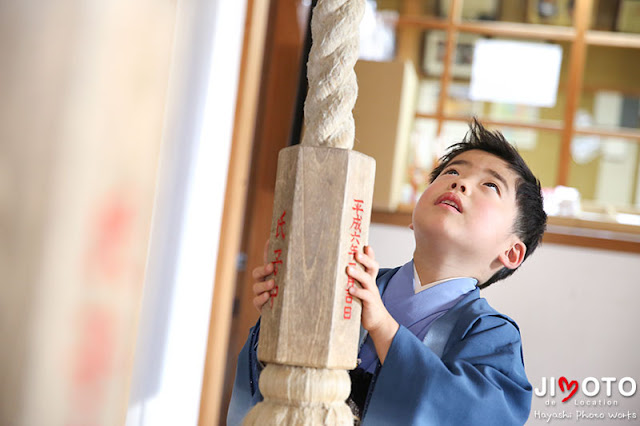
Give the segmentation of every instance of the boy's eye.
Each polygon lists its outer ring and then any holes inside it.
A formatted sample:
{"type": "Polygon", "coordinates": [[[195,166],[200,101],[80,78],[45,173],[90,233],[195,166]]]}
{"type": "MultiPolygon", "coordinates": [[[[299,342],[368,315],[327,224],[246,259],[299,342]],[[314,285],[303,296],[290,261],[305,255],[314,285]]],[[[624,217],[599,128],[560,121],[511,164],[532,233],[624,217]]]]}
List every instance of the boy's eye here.
{"type": "Polygon", "coordinates": [[[458,172],[454,169],[449,169],[442,173],[445,174],[456,174],[457,176],[458,172]]]}
{"type": "Polygon", "coordinates": [[[495,184],[491,182],[486,182],[485,185],[493,189],[496,193],[500,194],[499,187],[495,184]]]}

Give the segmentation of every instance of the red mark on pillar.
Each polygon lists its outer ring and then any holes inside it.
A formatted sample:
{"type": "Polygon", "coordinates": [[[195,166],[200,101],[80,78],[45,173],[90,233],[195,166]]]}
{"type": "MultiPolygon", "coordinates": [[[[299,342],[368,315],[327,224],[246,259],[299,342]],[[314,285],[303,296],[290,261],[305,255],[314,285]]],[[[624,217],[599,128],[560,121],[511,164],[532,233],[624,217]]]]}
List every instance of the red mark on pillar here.
{"type": "Polygon", "coordinates": [[[284,219],[285,215],[286,215],[286,211],[283,211],[282,215],[280,217],[277,222],[276,234],[276,238],[281,237],[283,241],[285,238],[285,230],[284,228],[286,223],[284,219]]]}
{"type": "Polygon", "coordinates": [[[274,254],[276,254],[276,261],[275,259],[272,263],[274,266],[274,276],[277,276],[278,270],[278,265],[282,265],[283,263],[282,259],[281,258],[282,253],[282,249],[276,249],[275,251],[274,249],[274,254]]]}
{"type": "MultiPolygon", "coordinates": [[[[278,272],[278,267],[283,264],[283,260],[281,258],[282,253],[282,249],[278,249],[274,250],[274,254],[276,254],[276,259],[272,263],[274,267],[274,278],[277,276],[278,272]]],[[[275,285],[273,289],[270,292],[270,305],[272,308],[274,300],[274,299],[278,294],[279,286],[275,285]]]]}
{"type": "MultiPolygon", "coordinates": [[[[276,233],[275,238],[274,245],[278,245],[285,240],[285,229],[286,223],[285,219],[286,213],[286,209],[281,215],[277,221],[276,228],[276,233]]],[[[274,275],[274,282],[278,274],[279,269],[284,265],[282,257],[282,248],[274,248],[273,253],[275,255],[275,259],[272,263],[274,268],[273,277],[274,275]]],[[[276,284],[270,292],[270,307],[273,307],[274,299],[278,296],[279,290],[279,286],[276,284]]]]}
{"type": "MultiPolygon", "coordinates": [[[[348,263],[349,266],[356,267],[355,256],[358,252],[361,246],[362,224],[362,215],[364,211],[363,205],[364,200],[354,199],[352,210],[353,211],[352,222],[349,229],[350,243],[348,255],[349,256],[348,263]]],[[[351,319],[352,315],[352,307],[353,299],[349,292],[350,288],[355,285],[355,280],[349,275],[345,292],[345,305],[343,311],[343,319],[351,319]]]]}
{"type": "MultiPolygon", "coordinates": [[[[89,270],[103,280],[113,283],[125,282],[123,276],[132,262],[128,262],[127,249],[132,243],[135,227],[135,208],[123,194],[116,193],[108,195],[99,208],[89,234],[90,247],[87,252],[87,266],[89,270]]],[[[95,280],[88,280],[94,283],[95,280]]]]}
{"type": "Polygon", "coordinates": [[[362,200],[358,200],[354,199],[354,207],[353,205],[352,209],[354,212],[354,224],[356,221],[361,222],[362,218],[362,213],[364,212],[362,204],[365,202],[362,200]]]}

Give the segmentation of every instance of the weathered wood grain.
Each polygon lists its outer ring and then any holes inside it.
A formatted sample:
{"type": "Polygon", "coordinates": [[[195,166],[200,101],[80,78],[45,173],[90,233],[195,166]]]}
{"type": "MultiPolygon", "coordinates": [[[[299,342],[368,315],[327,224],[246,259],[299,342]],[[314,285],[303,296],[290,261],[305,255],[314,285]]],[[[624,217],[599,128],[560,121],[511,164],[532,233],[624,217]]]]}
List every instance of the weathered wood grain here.
{"type": "Polygon", "coordinates": [[[320,368],[351,369],[356,366],[361,309],[360,303],[347,294],[349,282],[345,271],[349,262],[353,262],[352,246],[361,251],[368,239],[375,169],[375,161],[364,154],[337,148],[294,146],[282,150],[279,155],[276,189],[269,247],[269,259],[277,268],[275,279],[277,288],[263,309],[258,356],[262,362],[320,368]]]}

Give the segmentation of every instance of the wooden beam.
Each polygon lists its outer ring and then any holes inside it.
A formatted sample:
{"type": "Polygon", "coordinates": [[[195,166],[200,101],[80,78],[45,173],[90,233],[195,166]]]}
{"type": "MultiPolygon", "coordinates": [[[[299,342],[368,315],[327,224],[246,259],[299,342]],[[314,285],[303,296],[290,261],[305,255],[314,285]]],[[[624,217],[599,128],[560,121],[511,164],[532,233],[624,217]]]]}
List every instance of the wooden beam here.
{"type": "Polygon", "coordinates": [[[640,35],[636,34],[622,33],[616,33],[609,31],[598,31],[592,30],[587,32],[585,37],[587,44],[614,47],[631,48],[640,49],[640,35]]]}
{"type": "MultiPolygon", "coordinates": [[[[454,23],[453,27],[457,32],[461,32],[496,36],[556,41],[572,41],[575,37],[575,30],[569,27],[523,23],[505,22],[462,21],[454,23]]],[[[399,28],[412,27],[418,28],[426,30],[433,29],[446,30],[449,26],[448,20],[426,16],[422,16],[415,14],[402,14],[398,19],[397,24],[399,28]]],[[[635,44],[635,37],[617,37],[607,38],[599,34],[593,34],[594,41],[603,40],[613,40],[619,43],[626,41],[635,44]]]]}
{"type": "Polygon", "coordinates": [[[634,253],[640,253],[640,242],[619,240],[587,236],[573,235],[547,231],[543,238],[543,243],[549,243],[566,245],[570,246],[583,247],[621,252],[634,253]]]}
{"type": "Polygon", "coordinates": [[[263,65],[257,68],[260,90],[258,96],[258,111],[253,136],[252,163],[244,212],[241,251],[248,267],[239,266],[233,279],[236,285],[231,332],[229,340],[223,397],[219,424],[226,424],[227,409],[232,393],[238,354],[246,338],[249,327],[255,323],[258,315],[251,303],[251,269],[261,263],[264,243],[268,236],[275,181],[275,164],[278,150],[287,145],[289,140],[297,90],[296,80],[300,70],[300,56],[305,35],[309,7],[303,5],[302,1],[272,0],[269,4],[265,41],[260,53],[264,56],[263,65]]]}
{"type": "MultiPolygon", "coordinates": [[[[420,45],[420,32],[418,31],[419,27],[409,26],[406,25],[397,27],[397,40],[396,59],[401,60],[413,60],[420,45]]],[[[421,11],[419,0],[404,0],[402,6],[402,16],[408,15],[413,16],[419,14],[421,11]]]]}
{"type": "Polygon", "coordinates": [[[621,238],[610,238],[616,240],[624,240],[624,236],[628,239],[640,241],[640,226],[631,225],[617,222],[613,220],[614,215],[610,215],[604,213],[600,215],[601,220],[561,216],[551,216],[548,220],[550,229],[560,229],[561,227],[567,231],[563,232],[570,235],[588,235],[592,236],[599,235],[602,237],[605,233],[620,237],[621,238]]]}
{"type": "MultiPolygon", "coordinates": [[[[640,87],[636,88],[632,88],[621,85],[611,84],[604,85],[600,84],[594,85],[584,83],[583,88],[583,93],[591,93],[601,91],[614,91],[618,92],[623,95],[631,97],[640,97],[640,87]]],[[[559,90],[564,92],[564,86],[560,86],[559,90]]]]}
{"type": "MultiPolygon", "coordinates": [[[[505,121],[495,120],[487,118],[479,117],[479,120],[484,124],[488,125],[509,127],[560,132],[563,128],[562,123],[549,120],[545,120],[529,123],[517,121],[505,121]]],[[[446,121],[471,122],[472,116],[451,115],[443,115],[441,118],[446,121]]],[[[416,113],[414,117],[425,119],[439,119],[438,115],[434,114],[416,113]]]]}
{"type": "MultiPolygon", "coordinates": [[[[506,127],[529,129],[544,131],[561,132],[564,128],[562,124],[553,120],[541,120],[529,123],[520,121],[507,121],[495,120],[479,116],[479,120],[484,124],[493,126],[506,127]]],[[[585,135],[593,135],[605,137],[609,137],[629,139],[629,142],[633,142],[640,143],[640,131],[635,129],[625,128],[612,129],[592,127],[586,128],[578,128],[574,129],[574,134],[585,135]]],[[[436,114],[416,113],[414,117],[424,119],[432,119],[436,120],[440,118],[446,121],[469,122],[472,118],[471,116],[453,115],[447,115],[439,116],[436,114]]]]}
{"type": "Polygon", "coordinates": [[[371,223],[376,223],[389,225],[393,225],[403,227],[408,227],[412,222],[412,210],[406,211],[405,210],[393,212],[389,211],[373,210],[371,218],[371,223]]]}
{"type": "Polygon", "coordinates": [[[571,159],[571,142],[574,134],[575,116],[581,93],[586,59],[586,43],[585,36],[589,25],[593,4],[593,0],[577,0],[574,12],[574,23],[576,34],[571,49],[567,79],[566,102],[564,114],[564,120],[565,126],[563,130],[560,154],[557,185],[568,185],[569,170],[571,159]]]}
{"type": "Polygon", "coordinates": [[[460,21],[462,4],[462,0],[451,0],[447,23],[446,51],[443,61],[443,71],[440,80],[440,91],[436,110],[437,122],[437,128],[436,135],[440,137],[444,123],[444,109],[449,92],[449,86],[452,78],[451,74],[452,62],[454,58],[454,53],[456,48],[457,36],[457,31],[456,26],[460,21]]]}
{"type": "Polygon", "coordinates": [[[232,311],[237,257],[239,253],[246,196],[252,145],[256,118],[265,37],[269,6],[269,1],[257,0],[248,0],[235,115],[234,130],[227,179],[227,185],[222,220],[214,289],[200,405],[199,426],[212,425],[219,422],[232,311]]]}
{"type": "Polygon", "coordinates": [[[626,128],[610,129],[594,127],[586,127],[584,128],[575,129],[574,133],[581,135],[595,135],[605,137],[623,138],[629,140],[629,142],[633,142],[640,143],[640,130],[626,128]]]}
{"type": "Polygon", "coordinates": [[[574,39],[576,34],[574,29],[569,27],[533,24],[529,24],[505,22],[492,22],[470,21],[465,21],[457,26],[457,31],[479,34],[503,37],[508,37],[545,40],[558,41],[570,41],[574,39]]]}

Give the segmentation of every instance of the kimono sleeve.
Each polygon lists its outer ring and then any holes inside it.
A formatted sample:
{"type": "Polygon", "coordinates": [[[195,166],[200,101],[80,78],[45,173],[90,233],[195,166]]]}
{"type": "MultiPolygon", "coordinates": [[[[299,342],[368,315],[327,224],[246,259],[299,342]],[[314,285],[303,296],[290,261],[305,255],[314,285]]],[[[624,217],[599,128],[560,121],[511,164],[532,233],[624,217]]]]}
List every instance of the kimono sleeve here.
{"type": "Polygon", "coordinates": [[[448,345],[441,359],[421,341],[407,329],[401,326],[393,340],[384,363],[378,370],[363,421],[364,425],[400,424],[407,425],[523,425],[528,418],[531,402],[531,386],[526,377],[522,359],[520,334],[516,326],[502,316],[494,315],[478,318],[462,338],[448,345]]]}
{"type": "Polygon", "coordinates": [[[235,379],[230,403],[227,415],[227,425],[233,426],[242,424],[243,419],[253,406],[264,400],[258,386],[258,381],[262,367],[257,358],[257,349],[260,326],[260,319],[257,323],[250,331],[249,336],[238,357],[235,379]]]}

